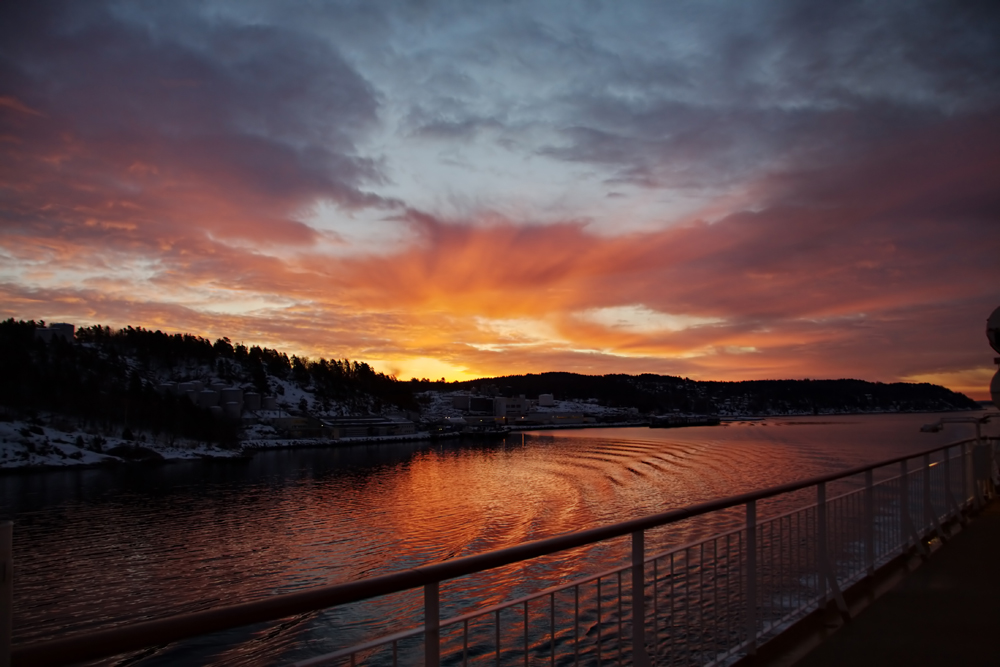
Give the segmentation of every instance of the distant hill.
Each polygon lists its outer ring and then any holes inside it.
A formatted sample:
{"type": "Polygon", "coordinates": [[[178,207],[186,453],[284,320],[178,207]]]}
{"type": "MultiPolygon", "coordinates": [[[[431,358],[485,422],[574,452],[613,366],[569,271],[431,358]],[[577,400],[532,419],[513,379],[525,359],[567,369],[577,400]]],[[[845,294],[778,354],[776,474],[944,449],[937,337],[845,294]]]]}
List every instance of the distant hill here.
{"type": "Polygon", "coordinates": [[[561,399],[596,399],[603,404],[615,407],[637,407],[641,412],[658,413],[676,410],[691,413],[730,414],[802,414],[826,412],[883,412],[971,410],[980,408],[979,404],[963,394],[929,383],[883,383],[849,379],[825,380],[759,380],[736,382],[698,381],[678,377],[646,374],[636,376],[617,374],[598,376],[555,372],[497,377],[444,385],[451,389],[470,389],[533,398],[543,393],[551,393],[561,399]]]}
{"type": "Polygon", "coordinates": [[[767,380],[736,382],[711,382],[651,374],[594,376],[560,372],[497,377],[465,382],[402,381],[378,372],[364,362],[302,358],[272,349],[245,345],[222,338],[213,342],[201,337],[128,327],[117,330],[99,326],[81,328],[72,342],[54,335],[40,336],[43,323],[7,320],[0,323],[0,415],[22,416],[37,412],[65,415],[92,430],[107,433],[129,428],[209,442],[236,444],[240,436],[236,423],[212,417],[209,411],[161,387],[164,382],[220,382],[275,399],[285,411],[322,418],[421,410],[417,396],[431,390],[446,392],[475,389],[485,393],[529,396],[551,393],[558,399],[593,399],[607,407],[632,408],[654,414],[672,411],[737,415],[960,410],[976,409],[980,405],[963,395],[932,384],[875,383],[858,380],[767,380]]]}

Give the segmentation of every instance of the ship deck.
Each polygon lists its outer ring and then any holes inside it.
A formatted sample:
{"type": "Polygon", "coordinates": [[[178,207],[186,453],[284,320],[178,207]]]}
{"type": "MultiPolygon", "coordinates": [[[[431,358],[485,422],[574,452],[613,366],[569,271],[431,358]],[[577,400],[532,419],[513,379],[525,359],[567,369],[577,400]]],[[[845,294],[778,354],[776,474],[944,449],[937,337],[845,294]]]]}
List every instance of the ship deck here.
{"type": "Polygon", "coordinates": [[[861,583],[847,595],[852,618],[846,623],[834,608],[824,610],[764,647],[758,655],[741,662],[748,665],[811,667],[908,665],[1000,665],[1000,635],[997,622],[1000,617],[1000,499],[994,498],[963,527],[925,558],[914,556],[903,559],[870,581],[861,583]]]}

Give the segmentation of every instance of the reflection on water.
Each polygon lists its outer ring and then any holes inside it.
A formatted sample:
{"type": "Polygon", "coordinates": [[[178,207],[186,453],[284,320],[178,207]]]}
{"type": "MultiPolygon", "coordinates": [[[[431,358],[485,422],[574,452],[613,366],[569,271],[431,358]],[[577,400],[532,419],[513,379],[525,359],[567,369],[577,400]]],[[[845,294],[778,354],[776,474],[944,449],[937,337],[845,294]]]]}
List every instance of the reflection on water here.
{"type": "MultiPolygon", "coordinates": [[[[504,441],[377,445],[259,452],[248,460],[13,474],[0,477],[0,498],[4,515],[15,520],[15,643],[35,641],[94,628],[239,602],[318,585],[337,583],[518,544],[525,541],[624,520],[915,451],[971,435],[971,427],[958,426],[939,434],[918,434],[918,425],[937,419],[932,414],[779,419],[755,423],[668,430],[633,428],[513,434],[504,441]]],[[[143,664],[263,664],[313,655],[419,622],[421,597],[413,592],[269,625],[193,640],[142,658],[143,664]]],[[[441,586],[445,614],[506,600],[625,559],[626,543],[618,541],[496,570],[441,586]]],[[[680,543],[716,532],[734,519],[730,514],[656,532],[653,547],[680,543]]]]}

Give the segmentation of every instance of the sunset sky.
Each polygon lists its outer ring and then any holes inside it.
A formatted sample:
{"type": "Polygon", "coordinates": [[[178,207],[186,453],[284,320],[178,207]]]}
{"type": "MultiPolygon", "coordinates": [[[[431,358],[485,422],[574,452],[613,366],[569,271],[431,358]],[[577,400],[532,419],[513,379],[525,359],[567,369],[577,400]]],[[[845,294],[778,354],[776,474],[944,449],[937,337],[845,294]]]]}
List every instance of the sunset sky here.
{"type": "Polygon", "coordinates": [[[396,376],[457,379],[545,371],[660,373],[703,379],[826,378],[936,382],[983,399],[994,368],[984,320],[1000,302],[1000,6],[993,2],[237,2],[4,2],[0,12],[0,316],[156,328],[275,347],[297,354],[362,360],[396,376]]]}

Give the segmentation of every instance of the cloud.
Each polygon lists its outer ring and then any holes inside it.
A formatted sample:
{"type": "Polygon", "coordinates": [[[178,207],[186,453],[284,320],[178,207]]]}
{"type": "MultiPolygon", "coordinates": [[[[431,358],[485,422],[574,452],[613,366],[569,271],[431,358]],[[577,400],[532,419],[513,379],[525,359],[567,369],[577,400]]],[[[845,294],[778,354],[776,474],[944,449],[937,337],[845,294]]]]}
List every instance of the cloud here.
{"type": "MultiPolygon", "coordinates": [[[[484,374],[571,368],[589,372],[650,371],[713,378],[852,376],[886,380],[979,363],[977,315],[989,311],[998,272],[992,253],[999,232],[990,223],[1000,211],[988,177],[1000,140],[983,125],[942,128],[925,146],[914,140],[872,155],[871,161],[817,173],[768,175],[772,204],[761,211],[734,213],[714,223],[697,222],[607,238],[588,230],[586,222],[533,225],[503,219],[447,221],[413,210],[402,216],[417,240],[395,252],[343,257],[332,263],[324,254],[304,252],[284,259],[207,240],[182,239],[169,248],[158,247],[148,297],[177,295],[178,303],[161,306],[179,323],[188,322],[200,332],[254,332],[267,343],[383,361],[401,369],[406,359],[429,358],[484,374]],[[255,298],[265,301],[258,311],[239,316],[221,314],[220,300],[255,298]],[[644,320],[631,327],[589,316],[594,312],[622,313],[644,320]],[[955,137],[972,131],[979,140],[966,146],[955,137]],[[914,151],[934,161],[916,165],[914,151]]],[[[97,292],[51,291],[51,304],[84,304],[116,319],[130,312],[148,322],[167,323],[155,304],[140,307],[124,294],[144,295],[139,285],[114,284],[114,277],[97,292]]],[[[24,300],[7,297],[14,315],[24,300]]]]}
{"type": "Polygon", "coordinates": [[[431,2],[392,8],[330,3],[288,13],[280,5],[218,2],[140,6],[123,3],[4,6],[0,32],[0,297],[3,315],[154,327],[244,340],[305,354],[359,358],[402,373],[504,374],[553,370],[668,373],[710,379],[769,377],[978,378],[991,355],[981,339],[981,319],[996,306],[1000,155],[998,17],[991,5],[838,3],[834,6],[606,4],[569,16],[556,5],[511,3],[467,7],[431,2]]]}
{"type": "Polygon", "coordinates": [[[839,3],[835,6],[803,7],[797,3],[772,3],[766,7],[732,6],[677,7],[639,16],[638,20],[664,26],[666,38],[651,48],[645,30],[634,24],[634,43],[612,43],[607,31],[586,28],[575,43],[589,55],[587,72],[561,89],[555,99],[564,113],[555,140],[539,148],[540,154],[560,160],[587,163],[614,169],[610,182],[644,186],[700,189],[729,186],[760,170],[793,164],[802,166],[854,160],[878,141],[912,133],[916,128],[932,126],[948,115],[994,111],[1000,101],[1000,45],[985,36],[1000,27],[1000,12],[986,3],[971,3],[958,7],[944,3],[923,3],[920,8],[891,4],[839,3]]]}
{"type": "Polygon", "coordinates": [[[262,243],[308,244],[316,240],[316,231],[296,219],[318,200],[329,200],[345,208],[395,205],[363,188],[383,179],[376,160],[356,154],[355,141],[377,122],[378,103],[371,87],[328,43],[272,26],[227,24],[196,13],[132,16],[127,6],[71,3],[54,6],[19,5],[8,8],[1,39],[0,79],[6,82],[5,104],[0,109],[0,133],[17,139],[2,145],[3,214],[5,227],[45,236],[88,236],[87,221],[100,218],[102,226],[114,225],[117,239],[129,227],[140,237],[203,234],[262,243]]]}

